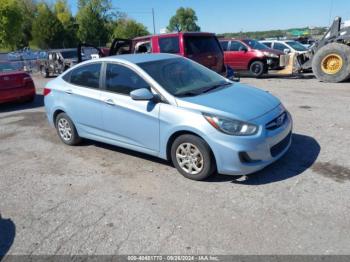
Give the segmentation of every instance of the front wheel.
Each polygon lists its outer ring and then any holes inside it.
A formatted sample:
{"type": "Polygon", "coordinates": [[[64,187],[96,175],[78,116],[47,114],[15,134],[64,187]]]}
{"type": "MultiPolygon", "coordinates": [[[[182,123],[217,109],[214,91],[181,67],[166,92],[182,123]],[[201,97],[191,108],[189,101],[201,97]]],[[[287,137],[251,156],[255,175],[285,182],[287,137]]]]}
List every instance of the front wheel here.
{"type": "Polygon", "coordinates": [[[188,134],[189,135],[182,135],[175,139],[172,145],[171,150],[171,155],[172,161],[174,165],[181,174],[187,178],[199,181],[204,180],[213,174],[216,168],[215,162],[210,149],[208,145],[204,140],[197,136],[188,134]]]}
{"type": "Polygon", "coordinates": [[[56,126],[57,133],[60,138],[65,144],[70,145],[76,145],[80,143],[81,139],[78,134],[76,129],[71,119],[64,113],[60,113],[56,118],[55,124],[56,126]]]}
{"type": "Polygon", "coordinates": [[[249,69],[251,74],[255,77],[260,77],[264,74],[266,70],[264,69],[266,68],[264,63],[261,61],[256,61],[252,62],[249,69]]]}

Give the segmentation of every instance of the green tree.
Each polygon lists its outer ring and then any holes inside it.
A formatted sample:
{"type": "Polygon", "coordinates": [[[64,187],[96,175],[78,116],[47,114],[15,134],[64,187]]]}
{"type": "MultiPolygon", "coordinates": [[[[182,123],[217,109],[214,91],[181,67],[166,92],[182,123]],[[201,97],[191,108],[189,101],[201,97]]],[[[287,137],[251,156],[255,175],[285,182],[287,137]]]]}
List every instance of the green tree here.
{"type": "Polygon", "coordinates": [[[54,6],[54,12],[57,18],[61,23],[64,29],[64,33],[62,37],[63,43],[63,47],[71,47],[76,46],[77,42],[77,34],[76,34],[78,27],[75,21],[75,18],[73,17],[69,8],[66,0],[57,0],[54,6]]]}
{"type": "Polygon", "coordinates": [[[16,0],[0,0],[0,47],[5,48],[15,49],[19,42],[17,41],[21,38],[22,32],[22,28],[23,20],[20,7],[16,0]]]}
{"type": "Polygon", "coordinates": [[[132,19],[125,18],[121,18],[116,21],[116,25],[113,32],[113,37],[118,38],[122,38],[129,39],[140,36],[148,35],[150,34],[147,29],[143,24],[139,23],[132,19]]]}
{"type": "Polygon", "coordinates": [[[34,1],[32,0],[17,0],[21,9],[22,16],[23,20],[22,27],[22,35],[21,39],[20,39],[17,47],[21,48],[29,46],[29,44],[32,39],[32,25],[36,11],[36,5],[34,1]]]}
{"type": "Polygon", "coordinates": [[[108,0],[79,0],[78,6],[79,10],[76,17],[79,28],[78,29],[78,37],[81,42],[85,42],[100,46],[104,45],[108,42],[110,35],[109,25],[113,15],[111,11],[111,2],[108,0]]]}
{"type": "Polygon", "coordinates": [[[32,32],[33,42],[39,47],[44,49],[51,48],[56,48],[63,47],[64,41],[62,37],[64,34],[64,28],[62,24],[51,9],[50,9],[46,3],[40,3],[37,7],[37,13],[32,26],[32,32]]]}
{"type": "Polygon", "coordinates": [[[195,23],[199,20],[198,19],[195,12],[192,8],[186,8],[182,7],[178,9],[177,8],[176,14],[170,18],[169,25],[168,24],[167,30],[171,32],[175,31],[179,32],[184,31],[184,32],[193,31],[200,31],[200,27],[195,23]]]}

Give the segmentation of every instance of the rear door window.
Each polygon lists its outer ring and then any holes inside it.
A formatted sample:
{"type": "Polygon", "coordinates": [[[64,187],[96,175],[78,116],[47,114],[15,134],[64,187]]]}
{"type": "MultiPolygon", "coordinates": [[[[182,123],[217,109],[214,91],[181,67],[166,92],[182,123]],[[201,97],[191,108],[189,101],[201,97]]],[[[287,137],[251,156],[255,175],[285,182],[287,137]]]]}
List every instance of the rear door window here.
{"type": "Polygon", "coordinates": [[[206,53],[213,53],[217,54],[222,52],[219,43],[216,38],[215,36],[186,36],[185,39],[185,51],[187,55],[194,55],[206,53]]]}
{"type": "Polygon", "coordinates": [[[105,89],[108,91],[120,94],[129,95],[131,91],[138,89],[145,88],[149,88],[149,84],[136,73],[132,70],[122,65],[116,64],[107,64],[105,85],[105,89]]]}
{"type": "Polygon", "coordinates": [[[160,52],[163,53],[170,53],[175,54],[180,53],[179,42],[179,38],[177,37],[161,37],[160,39],[159,37],[159,42],[160,52]]]}
{"type": "Polygon", "coordinates": [[[70,72],[70,83],[74,84],[75,85],[86,87],[97,89],[99,88],[100,75],[101,67],[101,63],[94,63],[92,64],[84,65],[77,68],[71,71],[70,72]]]}

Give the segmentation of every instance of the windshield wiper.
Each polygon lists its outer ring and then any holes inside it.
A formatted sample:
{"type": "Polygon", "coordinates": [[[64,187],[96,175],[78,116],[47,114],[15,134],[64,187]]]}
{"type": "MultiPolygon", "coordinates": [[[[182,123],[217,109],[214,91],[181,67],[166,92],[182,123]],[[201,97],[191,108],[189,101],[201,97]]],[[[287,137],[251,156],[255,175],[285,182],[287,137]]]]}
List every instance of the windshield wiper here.
{"type": "Polygon", "coordinates": [[[211,86],[200,93],[206,93],[218,88],[224,86],[230,85],[233,84],[229,82],[226,82],[222,83],[211,86]]]}

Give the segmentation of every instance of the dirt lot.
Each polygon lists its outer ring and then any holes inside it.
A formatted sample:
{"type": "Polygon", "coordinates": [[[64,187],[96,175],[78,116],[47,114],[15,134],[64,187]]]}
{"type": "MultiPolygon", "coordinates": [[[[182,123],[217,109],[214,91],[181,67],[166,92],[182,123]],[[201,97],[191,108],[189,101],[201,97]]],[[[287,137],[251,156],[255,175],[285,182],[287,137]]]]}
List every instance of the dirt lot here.
{"type": "Polygon", "coordinates": [[[350,254],[350,83],[338,84],[325,84],[313,79],[283,79],[273,78],[259,79],[243,78],[241,82],[250,84],[269,91],[281,99],[292,114],[295,122],[292,148],[284,158],[262,171],[247,177],[217,176],[206,182],[195,182],[184,178],[166,162],[145,155],[87,140],[82,146],[69,147],[60,142],[54,130],[50,128],[45,118],[41,93],[45,79],[35,78],[39,96],[33,104],[0,106],[0,211],[2,218],[0,222],[0,253],[17,254],[238,254],[350,254]]]}

